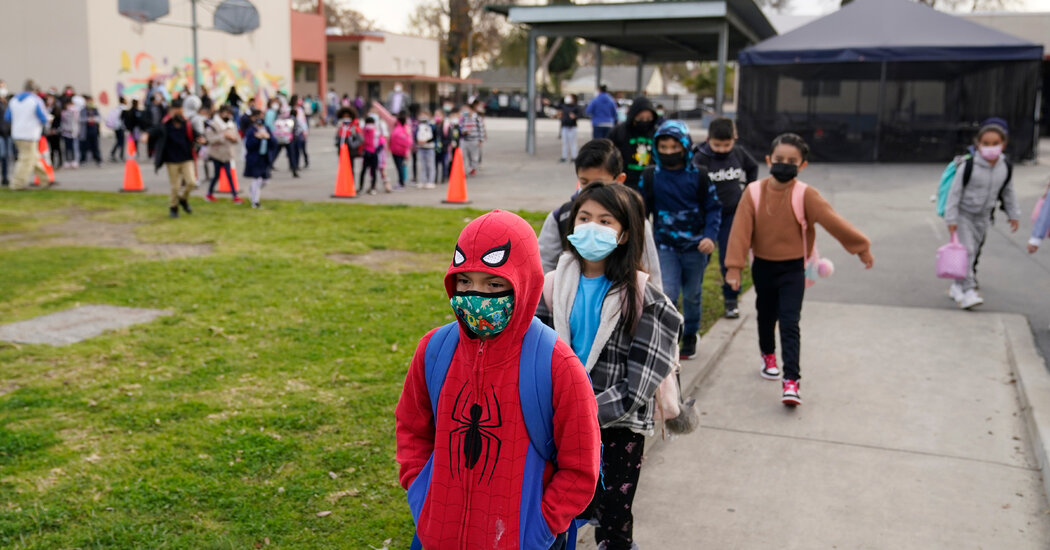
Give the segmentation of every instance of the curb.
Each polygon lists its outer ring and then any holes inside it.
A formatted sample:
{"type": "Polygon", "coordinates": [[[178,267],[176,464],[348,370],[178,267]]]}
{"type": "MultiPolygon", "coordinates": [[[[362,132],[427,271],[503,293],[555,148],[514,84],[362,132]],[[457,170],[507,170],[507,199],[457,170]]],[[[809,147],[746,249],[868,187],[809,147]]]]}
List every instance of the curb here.
{"type": "MultiPolygon", "coordinates": [[[[740,295],[738,305],[742,315],[737,319],[720,318],[701,338],[697,356],[693,359],[683,362],[680,375],[682,397],[686,398],[693,395],[725,353],[729,345],[744,324],[754,313],[754,304],[755,294],[753,288],[740,295]]],[[[587,524],[577,531],[577,548],[593,548],[593,525],[587,524]]],[[[646,437],[644,455],[649,455],[653,450],[672,440],[662,438],[659,429],[653,436],[646,437]]],[[[1050,405],[1050,377],[1048,377],[1048,405],[1050,405]]],[[[679,437],[695,436],[696,433],[679,437]]]]}
{"type": "Polygon", "coordinates": [[[1045,495],[1050,497],[1050,476],[1046,476],[1050,468],[1050,374],[1036,348],[1031,328],[1026,317],[1019,315],[1000,315],[1005,334],[1008,359],[1017,381],[1018,393],[1031,443],[1040,470],[1045,495]]]}

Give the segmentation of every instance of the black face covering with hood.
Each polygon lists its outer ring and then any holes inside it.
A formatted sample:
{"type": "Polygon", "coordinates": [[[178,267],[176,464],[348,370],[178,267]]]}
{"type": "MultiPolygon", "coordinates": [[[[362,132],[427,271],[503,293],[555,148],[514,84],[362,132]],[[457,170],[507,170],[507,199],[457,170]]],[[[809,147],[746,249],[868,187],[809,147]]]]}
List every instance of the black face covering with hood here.
{"type": "Polygon", "coordinates": [[[653,163],[655,148],[652,138],[661,121],[649,99],[643,96],[639,96],[634,99],[627,113],[627,120],[617,125],[611,132],[608,137],[620,151],[623,158],[624,170],[627,176],[625,183],[631,187],[637,189],[643,170],[653,163]],[[637,116],[644,111],[649,111],[653,117],[653,123],[641,126],[634,123],[637,116]]]}

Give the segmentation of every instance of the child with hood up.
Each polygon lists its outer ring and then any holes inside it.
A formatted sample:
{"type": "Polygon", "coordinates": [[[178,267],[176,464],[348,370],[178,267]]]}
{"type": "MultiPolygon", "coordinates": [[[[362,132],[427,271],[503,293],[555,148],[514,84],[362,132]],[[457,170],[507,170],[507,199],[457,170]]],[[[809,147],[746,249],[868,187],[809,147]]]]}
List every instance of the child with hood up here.
{"type": "Polygon", "coordinates": [[[469,548],[545,550],[564,547],[570,522],[590,503],[598,479],[600,452],[597,404],[587,375],[572,349],[534,316],[541,298],[544,281],[534,229],[516,214],[496,210],[471,221],[459,236],[444,283],[457,321],[431,331],[422,338],[411,363],[396,411],[397,462],[417,531],[412,548],[469,548]]]}

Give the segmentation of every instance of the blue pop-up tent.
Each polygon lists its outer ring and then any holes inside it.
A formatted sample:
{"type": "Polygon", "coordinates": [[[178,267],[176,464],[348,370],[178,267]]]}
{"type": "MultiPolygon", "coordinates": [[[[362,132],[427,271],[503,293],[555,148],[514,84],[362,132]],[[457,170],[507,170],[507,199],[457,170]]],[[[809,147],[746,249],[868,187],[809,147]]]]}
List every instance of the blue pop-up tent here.
{"type": "Polygon", "coordinates": [[[1011,124],[1011,140],[1007,150],[1016,157],[1028,158],[1035,155],[1035,119],[1043,47],[907,0],[857,0],[834,13],[785,34],[767,40],[740,52],[739,132],[745,144],[762,150],[777,134],[793,130],[813,142],[814,158],[829,161],[939,161],[948,159],[969,144],[981,120],[991,116],[1001,116],[1011,124]]]}

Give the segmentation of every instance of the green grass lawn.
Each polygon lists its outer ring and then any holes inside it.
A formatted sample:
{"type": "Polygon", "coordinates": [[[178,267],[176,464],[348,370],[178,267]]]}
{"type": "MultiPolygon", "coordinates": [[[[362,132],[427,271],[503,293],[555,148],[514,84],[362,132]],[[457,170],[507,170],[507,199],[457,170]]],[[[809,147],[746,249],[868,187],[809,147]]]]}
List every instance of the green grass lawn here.
{"type": "MultiPolygon", "coordinates": [[[[22,320],[88,303],[168,309],[173,315],[66,347],[0,343],[0,548],[253,548],[267,545],[290,548],[406,548],[413,526],[397,477],[393,412],[413,350],[424,332],[453,318],[442,285],[443,266],[433,258],[449,257],[458,231],[480,211],[270,201],[262,212],[226,203],[199,206],[190,218],[167,220],[165,197],[69,192],[0,193],[0,323],[22,320]],[[90,221],[127,224],[129,242],[211,244],[211,255],[160,260],[138,249],[93,247],[92,231],[49,241],[49,228],[83,211],[90,221]],[[359,254],[379,249],[420,253],[401,260],[410,269],[380,270],[330,260],[328,254],[359,254]]],[[[704,330],[722,313],[716,261],[704,284],[704,330]]],[[[538,229],[544,214],[522,213],[538,229]]]]}

